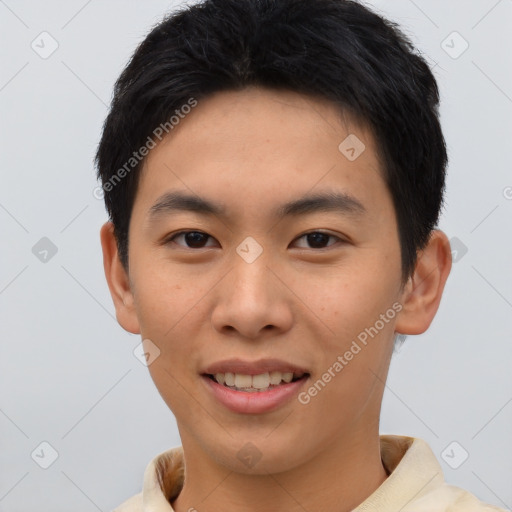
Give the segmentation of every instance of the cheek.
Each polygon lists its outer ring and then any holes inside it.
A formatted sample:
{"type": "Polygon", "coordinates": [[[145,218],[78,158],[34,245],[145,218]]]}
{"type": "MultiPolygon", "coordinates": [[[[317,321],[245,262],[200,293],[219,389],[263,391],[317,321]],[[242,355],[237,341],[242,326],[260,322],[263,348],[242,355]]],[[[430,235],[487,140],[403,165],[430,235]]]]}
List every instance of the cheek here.
{"type": "MultiPolygon", "coordinates": [[[[396,291],[399,280],[399,269],[386,268],[386,259],[375,257],[368,250],[366,255],[354,257],[354,261],[332,268],[331,272],[302,273],[300,279],[295,282],[293,289],[302,300],[300,308],[310,321],[316,323],[323,332],[325,346],[331,349],[341,349],[361,332],[375,324],[392,306],[397,297],[396,291]]],[[[386,318],[385,326],[378,324],[378,330],[388,333],[396,312],[392,310],[386,318]]]]}
{"type": "Polygon", "coordinates": [[[318,355],[318,364],[305,400],[310,399],[310,403],[304,407],[311,407],[318,412],[310,414],[311,421],[316,422],[315,418],[322,418],[322,429],[327,427],[335,431],[343,426],[347,418],[356,418],[363,414],[370,405],[374,407],[381,395],[391,352],[395,318],[397,313],[391,284],[366,276],[353,276],[342,282],[331,281],[328,288],[323,288],[322,299],[317,306],[325,323],[329,325],[330,331],[324,329],[325,335],[319,336],[318,355]],[[328,418],[325,417],[325,411],[329,411],[328,418]]]}
{"type": "Polygon", "coordinates": [[[152,334],[160,339],[173,332],[175,326],[180,325],[181,320],[192,312],[193,306],[203,291],[203,287],[193,275],[184,276],[180,273],[178,268],[167,262],[148,257],[139,257],[132,259],[137,264],[131,271],[135,285],[134,300],[143,336],[152,334]]]}
{"type": "Polygon", "coordinates": [[[169,380],[168,373],[179,378],[180,382],[190,378],[197,371],[195,363],[211,338],[210,316],[211,312],[209,298],[219,277],[210,270],[202,274],[194,267],[185,272],[176,265],[172,265],[168,262],[150,261],[148,257],[147,262],[139,258],[137,267],[133,269],[133,279],[136,284],[134,296],[134,301],[143,339],[149,339],[154,342],[160,351],[157,365],[150,370],[155,381],[169,380]]]}
{"type": "Polygon", "coordinates": [[[159,355],[148,367],[151,378],[168,407],[180,415],[186,415],[189,398],[183,389],[189,389],[191,376],[195,374],[193,353],[198,349],[196,341],[200,336],[195,329],[198,324],[196,317],[198,313],[198,294],[205,293],[200,287],[184,283],[172,273],[159,271],[155,265],[142,267],[138,273],[137,290],[134,297],[143,339],[149,339],[158,347],[159,355]]]}

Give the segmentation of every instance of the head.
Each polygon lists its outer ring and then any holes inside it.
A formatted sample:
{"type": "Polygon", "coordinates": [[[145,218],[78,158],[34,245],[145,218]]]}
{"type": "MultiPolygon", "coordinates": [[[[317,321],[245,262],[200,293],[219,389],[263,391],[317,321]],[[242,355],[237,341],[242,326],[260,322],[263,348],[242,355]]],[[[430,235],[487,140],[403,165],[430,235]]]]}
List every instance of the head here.
{"type": "Polygon", "coordinates": [[[447,158],[438,115],[438,90],[432,72],[398,28],[356,2],[336,0],[208,0],[173,13],[155,27],[138,48],[115,85],[114,98],[105,124],[96,159],[110,221],[103,226],[101,234],[106,275],[120,324],[129,332],[141,334],[156,357],[148,367],[158,389],[175,415],[182,436],[225,464],[246,471],[235,453],[250,439],[267,455],[259,467],[284,470],[314,457],[343,432],[348,437],[375,430],[395,334],[420,334],[427,329],[436,313],[451,262],[447,237],[436,227],[442,206],[447,158]],[[260,414],[234,412],[215,401],[207,390],[206,375],[213,364],[233,357],[252,362],[270,358],[285,361],[306,371],[305,383],[294,401],[260,414]],[[298,451],[295,445],[311,430],[320,433],[298,451]],[[344,405],[325,419],[334,402],[344,405]]]}

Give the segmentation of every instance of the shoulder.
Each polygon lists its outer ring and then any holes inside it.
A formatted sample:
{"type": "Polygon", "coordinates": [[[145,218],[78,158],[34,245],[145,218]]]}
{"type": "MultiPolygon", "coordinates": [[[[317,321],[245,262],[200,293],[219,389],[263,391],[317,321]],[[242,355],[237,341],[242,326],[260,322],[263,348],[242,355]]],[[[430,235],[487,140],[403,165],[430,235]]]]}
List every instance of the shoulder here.
{"type": "Polygon", "coordinates": [[[505,509],[485,503],[469,492],[461,488],[444,483],[444,484],[436,488],[410,503],[402,512],[431,512],[435,511],[452,512],[510,512],[505,509]]]}
{"type": "Polygon", "coordinates": [[[142,497],[142,492],[137,494],[126,500],[110,512],[143,512],[142,497]]]}

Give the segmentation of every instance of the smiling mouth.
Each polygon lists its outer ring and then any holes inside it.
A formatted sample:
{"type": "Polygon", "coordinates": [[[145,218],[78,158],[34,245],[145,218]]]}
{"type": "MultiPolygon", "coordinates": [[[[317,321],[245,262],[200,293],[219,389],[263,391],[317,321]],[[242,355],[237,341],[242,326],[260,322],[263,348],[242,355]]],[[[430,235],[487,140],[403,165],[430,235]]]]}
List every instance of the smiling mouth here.
{"type": "Polygon", "coordinates": [[[297,381],[307,379],[310,373],[298,373],[273,371],[255,375],[251,375],[225,372],[227,373],[204,374],[204,376],[225,387],[233,390],[252,393],[264,392],[297,381]]]}

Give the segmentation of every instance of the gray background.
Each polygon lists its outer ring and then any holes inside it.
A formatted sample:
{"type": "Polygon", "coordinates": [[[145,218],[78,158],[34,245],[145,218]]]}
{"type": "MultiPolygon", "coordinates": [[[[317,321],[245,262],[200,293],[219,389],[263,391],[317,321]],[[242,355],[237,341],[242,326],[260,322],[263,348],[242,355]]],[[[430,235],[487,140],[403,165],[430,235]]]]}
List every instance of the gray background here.
{"type": "MultiPolygon", "coordinates": [[[[92,160],[115,80],[131,53],[152,25],[175,4],[168,1],[75,0],[66,2],[0,1],[0,145],[1,157],[0,220],[2,243],[0,274],[0,305],[2,341],[0,376],[0,511],[107,511],[141,489],[144,467],[155,454],[180,443],[173,416],[154,387],[146,367],[133,355],[140,338],[125,332],[118,326],[104,277],[98,231],[106,216],[102,202],[92,195],[96,184],[92,160]]],[[[411,337],[394,357],[383,404],[381,432],[417,436],[428,441],[441,463],[447,480],[476,494],[480,499],[503,507],[512,508],[512,392],[511,371],[512,245],[510,241],[512,202],[511,151],[512,99],[511,52],[512,0],[448,1],[395,0],[370,4],[397,22],[429,58],[439,82],[442,96],[442,119],[450,155],[446,208],[440,226],[449,235],[458,254],[437,316],[427,334],[411,337]]]]}

